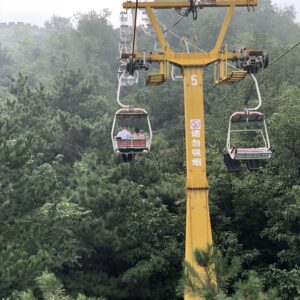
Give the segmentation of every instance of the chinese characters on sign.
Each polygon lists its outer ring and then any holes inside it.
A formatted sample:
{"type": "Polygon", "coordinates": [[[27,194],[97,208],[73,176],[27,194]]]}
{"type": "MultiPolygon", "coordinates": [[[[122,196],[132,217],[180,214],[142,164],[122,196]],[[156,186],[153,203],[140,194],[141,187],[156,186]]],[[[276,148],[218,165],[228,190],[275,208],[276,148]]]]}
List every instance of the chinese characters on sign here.
{"type": "Polygon", "coordinates": [[[201,149],[200,147],[201,145],[200,139],[201,135],[201,120],[199,119],[191,119],[190,122],[190,129],[192,140],[191,138],[192,144],[191,150],[192,152],[192,166],[194,166],[198,167],[202,166],[201,149]]]}

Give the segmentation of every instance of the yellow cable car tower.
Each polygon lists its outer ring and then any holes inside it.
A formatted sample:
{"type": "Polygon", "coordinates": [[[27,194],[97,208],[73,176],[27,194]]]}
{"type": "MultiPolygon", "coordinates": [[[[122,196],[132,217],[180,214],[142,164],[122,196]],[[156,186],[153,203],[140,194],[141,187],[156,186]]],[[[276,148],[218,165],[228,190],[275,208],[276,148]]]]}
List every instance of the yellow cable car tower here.
{"type": "MultiPolygon", "coordinates": [[[[256,51],[252,54],[249,50],[234,52],[227,51],[227,47],[223,48],[223,41],[236,7],[243,7],[254,8],[257,4],[257,0],[197,0],[193,2],[196,8],[219,7],[228,7],[228,11],[213,49],[207,53],[178,53],[173,51],[168,44],[153,13],[153,9],[174,9],[178,10],[190,8],[191,1],[178,1],[133,2],[129,1],[123,3],[123,9],[137,9],[145,9],[162,49],[161,53],[144,53],[136,51],[131,54],[124,54],[123,58],[131,60],[128,66],[133,66],[137,69],[142,69],[145,62],[159,62],[160,72],[148,75],[146,85],[158,85],[169,79],[169,65],[172,64],[181,69],[183,74],[184,94],[185,126],[186,154],[186,226],[185,259],[195,267],[193,260],[193,252],[195,248],[205,249],[212,241],[212,233],[210,219],[208,196],[208,184],[206,172],[206,159],[205,136],[203,85],[203,73],[206,66],[215,63],[216,67],[215,84],[229,84],[244,79],[248,71],[240,69],[227,73],[227,60],[247,59],[252,55],[256,56],[261,55],[262,51],[256,51]]],[[[190,295],[185,295],[185,300],[197,299],[190,295]]]]}

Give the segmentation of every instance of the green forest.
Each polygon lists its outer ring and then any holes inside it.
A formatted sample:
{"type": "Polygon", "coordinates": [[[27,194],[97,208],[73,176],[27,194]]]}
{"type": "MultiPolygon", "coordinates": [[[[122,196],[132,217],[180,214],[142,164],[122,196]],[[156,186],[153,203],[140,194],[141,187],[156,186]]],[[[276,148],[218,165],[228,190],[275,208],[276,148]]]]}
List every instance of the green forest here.
{"type": "MultiPolygon", "coordinates": [[[[145,108],[149,113],[154,133],[151,152],[130,163],[124,163],[113,151],[110,136],[114,114],[118,108],[116,100],[119,47],[119,29],[114,29],[107,19],[110,11],[76,13],[74,22],[55,15],[40,28],[23,24],[0,26],[0,298],[4,300],[70,299],[83,300],[168,300],[183,299],[183,289],[191,289],[184,275],[185,219],[185,156],[184,111],[182,82],[169,81],[157,87],[145,87],[145,72],[140,71],[139,86],[131,89],[126,98],[126,102],[145,108]]],[[[199,252],[195,253],[196,262],[216,265],[218,288],[212,292],[205,284],[195,289],[207,299],[300,299],[300,46],[257,75],[263,100],[261,111],[265,114],[271,143],[275,150],[273,156],[256,172],[249,172],[244,166],[238,174],[229,173],[223,161],[229,116],[257,98],[250,76],[239,83],[228,86],[216,86],[213,82],[213,67],[206,68],[204,84],[206,137],[209,198],[214,247],[209,256],[199,252]]],[[[231,50],[248,48],[268,50],[271,61],[300,40],[300,26],[293,7],[278,8],[268,0],[261,0],[254,12],[248,12],[246,8],[237,8],[225,40],[231,50]]],[[[200,49],[209,50],[216,40],[226,9],[199,9],[197,21],[188,17],[171,29],[180,37],[184,36],[200,49]]],[[[156,13],[158,20],[168,27],[180,18],[172,9],[156,13]]],[[[147,37],[139,27],[137,32],[138,44],[153,52],[153,38],[147,37]]],[[[184,45],[175,36],[167,33],[166,37],[173,48],[184,51],[184,45]]]]}

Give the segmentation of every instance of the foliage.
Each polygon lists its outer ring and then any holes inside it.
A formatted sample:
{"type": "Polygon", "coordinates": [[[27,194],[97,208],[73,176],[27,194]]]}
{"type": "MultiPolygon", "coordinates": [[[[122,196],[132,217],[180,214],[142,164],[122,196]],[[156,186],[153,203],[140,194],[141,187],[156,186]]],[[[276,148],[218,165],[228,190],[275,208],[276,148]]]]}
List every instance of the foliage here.
{"type": "Polygon", "coordinates": [[[190,294],[196,297],[202,297],[207,300],[224,299],[239,299],[252,300],[259,299],[278,300],[276,289],[270,289],[264,294],[262,281],[255,272],[251,271],[248,273],[247,280],[239,281],[235,286],[236,292],[228,297],[226,296],[227,292],[227,288],[232,280],[240,273],[241,267],[241,260],[237,257],[231,258],[231,264],[228,263],[229,259],[228,257],[224,257],[221,253],[210,245],[208,245],[207,249],[202,250],[197,248],[194,252],[194,256],[195,266],[188,262],[185,262],[185,271],[184,284],[183,286],[185,293],[190,294]]]}
{"type": "Polygon", "coordinates": [[[14,292],[11,297],[5,299],[8,300],[34,300],[38,299],[49,300],[73,300],[71,299],[78,300],[105,300],[102,298],[95,298],[87,297],[79,293],[76,298],[72,298],[69,296],[67,296],[63,286],[59,279],[52,273],[47,272],[49,271],[45,271],[35,279],[37,291],[35,293],[30,289],[26,291],[20,292],[14,292]],[[39,294],[39,297],[37,297],[33,294],[39,294]]]}
{"type": "MultiPolygon", "coordinates": [[[[109,11],[76,13],[73,24],[70,19],[54,16],[41,28],[24,25],[0,27],[0,110],[0,295],[9,299],[44,299],[54,297],[61,299],[182,299],[175,291],[181,276],[181,262],[184,250],[185,207],[184,118],[183,92],[181,83],[170,82],[158,87],[144,87],[145,76],[140,72],[140,83],[137,89],[127,90],[125,102],[146,108],[150,115],[154,134],[152,152],[146,156],[140,156],[131,164],[123,164],[112,154],[110,136],[112,119],[116,109],[117,62],[119,30],[112,28],[107,19],[109,11]]],[[[210,187],[210,207],[215,247],[205,252],[196,252],[197,263],[185,266],[189,272],[189,288],[214,299],[299,299],[299,253],[300,145],[299,100],[300,52],[298,47],[257,76],[263,97],[262,110],[266,116],[271,142],[275,149],[274,157],[255,173],[249,173],[243,168],[239,174],[228,174],[222,156],[226,139],[228,119],[232,112],[256,103],[256,96],[250,78],[229,87],[217,87],[212,84],[213,72],[210,66],[205,73],[205,100],[207,164],[210,187]],[[198,276],[196,264],[206,267],[206,280],[198,276]]],[[[280,9],[267,0],[261,0],[255,14],[238,8],[226,38],[229,49],[249,48],[268,49],[272,60],[300,38],[299,24],[295,23],[295,11],[289,7],[280,9]]],[[[165,35],[171,46],[181,51],[185,48],[170,32],[189,39],[201,49],[208,50],[213,46],[225,13],[224,9],[205,9],[200,11],[197,22],[185,17],[165,35]]],[[[178,21],[178,15],[172,11],[157,12],[158,19],[168,27],[178,21]]],[[[153,39],[145,36],[138,28],[138,48],[152,51],[153,39]]]]}

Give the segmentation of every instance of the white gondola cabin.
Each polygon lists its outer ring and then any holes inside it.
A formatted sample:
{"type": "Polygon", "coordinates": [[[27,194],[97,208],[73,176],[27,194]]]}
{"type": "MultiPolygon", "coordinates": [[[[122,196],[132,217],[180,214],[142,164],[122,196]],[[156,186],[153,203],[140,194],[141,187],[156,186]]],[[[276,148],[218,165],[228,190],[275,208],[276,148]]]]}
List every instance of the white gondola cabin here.
{"type": "Polygon", "coordinates": [[[270,146],[270,144],[266,124],[264,116],[261,112],[245,110],[240,112],[236,112],[231,115],[229,122],[227,138],[227,150],[232,160],[265,160],[271,158],[273,152],[270,146]]]}
{"type": "Polygon", "coordinates": [[[114,153],[121,154],[127,153],[128,154],[147,153],[150,151],[152,139],[152,131],[149,116],[146,110],[139,108],[129,107],[119,109],[115,114],[111,135],[112,142],[114,153]],[[125,125],[129,126],[129,130],[131,134],[126,138],[121,138],[117,137],[119,132],[125,125]],[[135,128],[138,128],[140,131],[138,135],[134,133],[135,128]]]}

